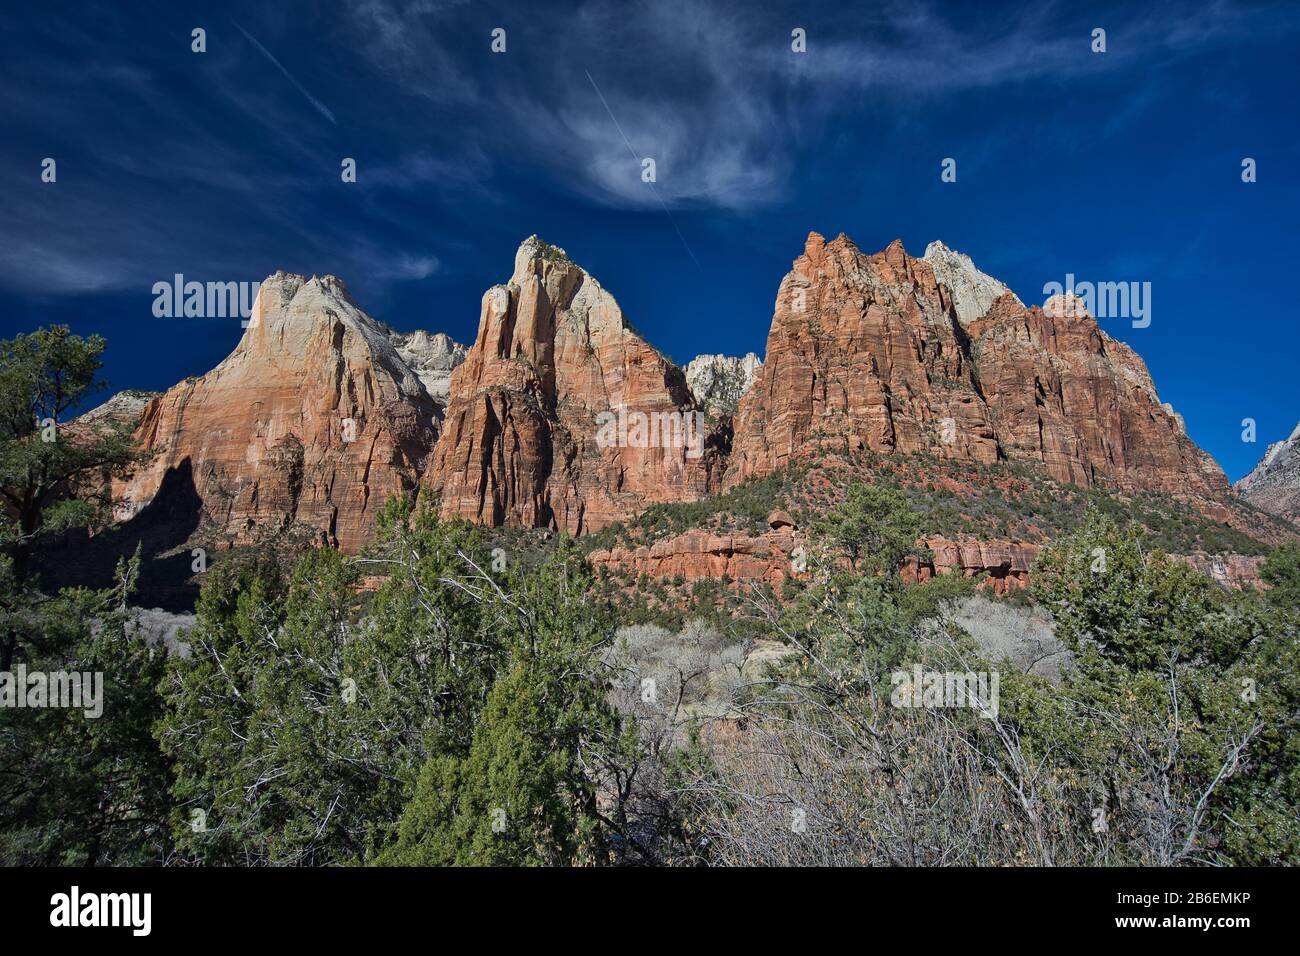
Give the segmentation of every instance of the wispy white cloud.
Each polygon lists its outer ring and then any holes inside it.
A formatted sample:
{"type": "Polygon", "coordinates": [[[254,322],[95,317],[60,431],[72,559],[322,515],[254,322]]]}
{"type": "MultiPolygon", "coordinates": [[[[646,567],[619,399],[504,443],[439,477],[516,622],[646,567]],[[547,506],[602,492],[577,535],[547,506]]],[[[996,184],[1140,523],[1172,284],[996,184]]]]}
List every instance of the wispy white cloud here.
{"type": "MultiPolygon", "coordinates": [[[[0,281],[4,286],[38,296],[52,294],[79,294],[120,290],[133,287],[132,264],[129,255],[87,255],[85,250],[63,243],[36,240],[21,244],[0,244],[0,281]]],[[[144,289],[143,276],[137,284],[144,289]]]]}
{"type": "Polygon", "coordinates": [[[440,259],[432,255],[411,255],[404,253],[393,255],[379,251],[366,254],[361,264],[363,273],[380,280],[390,280],[407,281],[424,279],[438,272],[441,267],[440,259]]]}
{"type": "MultiPolygon", "coordinates": [[[[992,86],[1084,77],[1095,71],[1139,77],[1141,89],[1102,131],[1112,135],[1178,91],[1151,72],[1162,63],[1260,32],[1260,16],[1273,34],[1296,30],[1300,12],[1284,6],[1253,7],[1221,0],[1199,7],[1162,3],[1112,25],[1105,58],[1089,55],[1087,32],[1067,6],[1051,5],[1011,18],[961,20],[929,3],[837,10],[834,29],[810,25],[807,54],[792,54],[789,33],[801,18],[713,0],[665,0],[639,5],[587,1],[565,14],[501,15],[510,37],[508,54],[489,53],[491,19],[460,2],[355,0],[332,6],[316,39],[350,80],[362,81],[373,111],[345,110],[343,123],[243,26],[188,62],[183,94],[168,82],[175,56],[116,46],[128,15],[110,11],[120,29],[41,20],[30,39],[55,52],[0,64],[0,98],[10,143],[0,175],[15,184],[36,182],[33,156],[60,156],[59,185],[11,188],[0,207],[0,284],[23,290],[79,292],[135,288],[175,269],[204,266],[217,276],[243,276],[250,265],[310,269],[317,258],[393,283],[434,276],[457,239],[452,228],[431,248],[389,191],[402,190],[431,215],[467,196],[480,202],[500,173],[535,175],[539,186],[614,208],[749,210],[788,196],[802,156],[838,124],[861,124],[877,109],[896,118],[925,114],[909,107],[992,86]],[[322,197],[350,205],[385,245],[360,246],[342,223],[321,215],[322,197]],[[328,123],[303,122],[303,104],[256,64],[266,58],[328,123]],[[338,156],[358,156],[360,178],[353,192],[338,194],[338,156]],[[641,157],[656,160],[654,188],[642,181],[641,157]],[[365,152],[372,136],[382,137],[382,147],[365,152]]],[[[247,23],[281,52],[297,41],[288,14],[247,23]]],[[[312,52],[294,47],[295,65],[312,52]]]]}
{"type": "Polygon", "coordinates": [[[403,189],[432,186],[459,191],[469,190],[481,195],[487,192],[486,184],[491,175],[492,162],[479,144],[468,143],[451,150],[438,152],[410,153],[390,162],[384,162],[364,170],[364,183],[388,188],[403,189]]]}
{"type": "MultiPolygon", "coordinates": [[[[456,46],[464,44],[463,24],[447,26],[456,4],[383,0],[359,0],[352,5],[369,56],[394,80],[420,95],[472,109],[484,119],[479,133],[495,153],[538,164],[566,188],[603,205],[638,208],[710,206],[738,210],[771,202],[783,195],[803,143],[830,125],[859,118],[865,109],[930,101],[956,93],[999,86],[1142,71],[1258,29],[1259,9],[1222,0],[1206,5],[1154,4],[1136,17],[1112,18],[1105,57],[1092,55],[1090,31],[1067,4],[1030,5],[997,18],[961,17],[932,3],[897,2],[838,12],[834,29],[810,28],[806,54],[790,50],[790,30],[802,22],[798,14],[773,15],[751,6],[705,0],[667,0],[643,5],[584,3],[565,17],[563,28],[549,31],[540,55],[532,33],[511,34],[511,64],[469,83],[456,46]],[[649,189],[627,144],[637,156],[656,160],[656,189],[649,189]],[[588,72],[597,79],[605,104],[584,78],[588,72]]],[[[1294,30],[1300,23],[1273,8],[1268,23],[1294,30]]]]}
{"type": "MultiPolygon", "coordinates": [[[[465,44],[465,36],[447,29],[447,15],[468,4],[467,0],[347,0],[355,41],[380,71],[413,93],[436,103],[452,103],[470,107],[478,102],[478,88],[467,71],[457,62],[456,51],[465,44]]],[[[487,35],[483,33],[483,50],[487,44],[487,35]]]]}

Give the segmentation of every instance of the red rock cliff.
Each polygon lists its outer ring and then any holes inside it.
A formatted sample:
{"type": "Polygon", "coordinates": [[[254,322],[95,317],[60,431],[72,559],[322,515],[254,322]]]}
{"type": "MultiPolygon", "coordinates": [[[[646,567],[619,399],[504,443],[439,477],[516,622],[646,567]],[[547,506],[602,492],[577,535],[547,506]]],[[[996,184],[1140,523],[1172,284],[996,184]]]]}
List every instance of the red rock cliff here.
{"type": "Polygon", "coordinates": [[[696,424],[694,403],[681,370],[629,328],[614,298],[560,250],[532,237],[519,247],[511,280],[485,293],[477,338],[462,365],[454,372],[444,429],[423,484],[439,496],[441,513],[485,524],[557,528],[577,535],[635,514],[653,502],[694,500],[709,492],[719,461],[702,434],[692,443],[684,431],[665,436],[667,427],[696,424]],[[653,435],[609,419],[620,412],[645,416],[641,423],[658,431],[653,435]]]}
{"type": "Polygon", "coordinates": [[[779,289],[764,365],[739,406],[726,486],[773,471],[821,446],[885,454],[926,451],[940,457],[992,462],[1001,458],[1038,463],[1057,480],[1131,490],[1150,489],[1220,501],[1229,493],[1226,479],[1217,465],[1188,439],[1177,416],[1159,402],[1144,363],[1130,348],[1104,334],[1090,316],[1067,308],[1052,316],[1004,294],[982,316],[963,327],[950,289],[938,281],[929,262],[909,256],[897,240],[881,253],[864,256],[846,236],[828,243],[814,232],[779,289]]]}
{"type": "Polygon", "coordinates": [[[989,463],[1004,459],[1034,463],[1058,480],[1127,490],[1157,490],[1195,499],[1204,514],[1222,508],[1230,491],[1221,470],[1186,437],[1179,417],[1160,402],[1142,359],[1065,302],[1049,311],[1027,307],[966,259],[935,243],[928,258],[911,258],[899,243],[867,256],[843,236],[828,243],[815,233],[780,284],[765,357],[734,416],[701,421],[683,372],[630,328],[613,297],[559,249],[532,237],[519,247],[510,280],[484,294],[476,341],[459,367],[460,346],[393,332],[360,311],[337,280],[277,274],[263,283],[248,330],[234,352],[209,374],[177,385],[147,405],[138,434],[155,459],[120,490],[123,518],[140,511],[163,488],[187,484],[204,521],[238,542],[297,527],[330,544],[354,551],[370,537],[376,511],[388,497],[421,488],[439,497],[441,513],[485,524],[556,528],[578,535],[633,516],[655,502],[692,501],[751,477],[769,474],[821,447],[886,454],[927,452],[942,458],[989,463]],[[448,390],[445,418],[435,403],[448,390]]]}
{"type": "Polygon", "coordinates": [[[370,538],[376,512],[388,497],[412,490],[437,434],[437,412],[430,397],[393,348],[387,329],[359,311],[339,280],[276,273],[261,285],[246,332],[233,353],[207,375],[186,380],[148,403],[136,434],[153,459],[118,490],[120,517],[130,517],[151,502],[160,489],[193,498],[203,520],[236,543],[298,527],[319,541],[354,552],[370,538]]]}

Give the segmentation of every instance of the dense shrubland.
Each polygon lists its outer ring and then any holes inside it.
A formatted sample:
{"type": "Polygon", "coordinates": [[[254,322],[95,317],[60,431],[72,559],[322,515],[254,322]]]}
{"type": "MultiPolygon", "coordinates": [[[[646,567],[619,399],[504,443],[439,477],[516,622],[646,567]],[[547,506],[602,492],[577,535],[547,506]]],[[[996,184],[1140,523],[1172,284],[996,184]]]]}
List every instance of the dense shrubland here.
{"type": "MultiPolygon", "coordinates": [[[[1074,659],[1057,684],[1005,662],[985,661],[942,604],[926,607],[923,588],[903,589],[885,569],[894,566],[888,549],[875,575],[830,568],[794,609],[772,612],[796,653],[746,709],[746,731],[732,750],[719,754],[691,791],[688,815],[709,832],[715,862],[870,864],[1100,864],[1295,863],[1300,852],[1295,731],[1299,710],[1295,597],[1278,586],[1267,597],[1225,591],[1185,565],[1144,547],[1139,537],[1097,514],[1044,556],[1037,569],[1037,593],[1074,659]],[[967,709],[892,706],[890,673],[916,665],[936,672],[1000,671],[999,707],[992,717],[967,709]]],[[[1295,554],[1289,550],[1270,561],[1269,576],[1294,581],[1295,554]]],[[[866,497],[902,507],[901,494],[876,488],[866,497]]]]}
{"type": "Polygon", "coordinates": [[[865,487],[826,525],[813,583],[786,607],[755,595],[748,617],[725,629],[699,621],[677,631],[619,622],[572,544],[561,540],[538,566],[495,570],[479,530],[392,504],[378,545],[357,559],[326,550],[306,555],[287,577],[273,561],[226,562],[209,571],[185,657],[151,649],[121,625],[130,568],[115,594],[69,593],[49,604],[44,653],[116,676],[103,719],[89,722],[60,711],[3,714],[6,767],[26,767],[27,790],[6,782],[3,849],[7,860],[253,864],[1015,864],[1287,863],[1300,857],[1297,760],[1296,553],[1281,550],[1266,571],[1278,583],[1267,596],[1227,592],[1099,516],[1042,558],[1036,591],[1072,661],[1051,679],[1010,660],[986,660],[956,613],[970,583],[948,578],[905,588],[892,570],[915,521],[896,492],[865,487]],[[997,710],[896,706],[891,675],[919,664],[925,671],[1000,673],[997,710]],[[857,552],[853,571],[835,556],[857,552]]]}

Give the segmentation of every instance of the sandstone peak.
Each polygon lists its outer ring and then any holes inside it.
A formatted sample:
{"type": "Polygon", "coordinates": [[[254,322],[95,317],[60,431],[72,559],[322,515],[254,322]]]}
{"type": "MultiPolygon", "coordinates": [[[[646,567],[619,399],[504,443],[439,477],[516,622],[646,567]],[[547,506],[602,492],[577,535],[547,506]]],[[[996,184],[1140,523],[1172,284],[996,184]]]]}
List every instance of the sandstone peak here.
{"type": "Polygon", "coordinates": [[[907,271],[916,260],[908,255],[901,240],[896,238],[878,255],[894,270],[907,271]]]}
{"type": "Polygon", "coordinates": [[[260,284],[264,286],[287,286],[292,288],[290,294],[308,281],[308,277],[302,274],[292,273],[285,270],[276,270],[260,284]]]}
{"type": "Polygon", "coordinates": [[[512,278],[484,295],[477,337],[464,362],[453,372],[444,430],[424,481],[438,496],[442,513],[487,524],[553,528],[579,534],[625,518],[656,501],[693,500],[708,491],[716,456],[705,452],[703,433],[693,442],[637,439],[622,423],[629,414],[682,422],[695,406],[681,370],[632,330],[613,296],[558,248],[531,237],[519,246],[512,278]],[[606,434],[610,414],[618,419],[612,441],[606,434]]]}
{"type": "MultiPolygon", "coordinates": [[[[814,236],[820,241],[815,247],[824,249],[826,253],[841,254],[846,253],[850,254],[857,253],[859,249],[855,242],[844,232],[839,232],[834,239],[826,241],[817,233],[810,234],[810,242],[814,236]]],[[[808,244],[806,242],[805,253],[807,255],[808,244]]]]}
{"type": "Polygon", "coordinates": [[[400,357],[419,379],[433,401],[444,408],[449,399],[450,385],[453,370],[463,362],[468,350],[445,333],[429,333],[423,329],[408,333],[390,332],[390,338],[400,357]]]}
{"type": "Polygon", "coordinates": [[[372,362],[383,369],[396,383],[402,394],[413,399],[424,391],[419,378],[398,353],[392,340],[392,329],[363,312],[349,294],[342,280],[332,275],[306,277],[278,271],[261,284],[244,334],[234,351],[214,371],[241,366],[297,369],[317,338],[323,334],[333,338],[335,349],[344,351],[347,360],[357,365],[372,362]]]}
{"type": "MultiPolygon", "coordinates": [[[[337,277],[276,272],[262,284],[247,331],[231,355],[207,375],[186,380],[145,405],[137,433],[153,456],[120,497],[135,511],[177,485],[229,542],[306,526],[320,540],[352,551],[366,542],[383,500],[422,487],[437,494],[441,513],[486,524],[546,527],[581,534],[633,516],[655,502],[690,502],[819,451],[918,454],[985,463],[1028,461],[1059,482],[1170,493],[1223,505],[1229,490],[1221,470],[1188,439],[1177,412],[1159,401],[1145,365],[1133,350],[1103,333],[1072,298],[1028,309],[1010,290],[940,242],[918,260],[898,240],[868,256],[842,233],[830,242],[813,231],[778,289],[765,356],[700,355],[682,370],[638,335],[611,294],[561,249],[531,235],[519,245],[509,278],[485,292],[476,339],[468,350],[443,333],[396,332],[363,312],[337,277]],[[648,440],[631,418],[704,427],[704,433],[648,440]]],[[[1300,443],[1299,428],[1257,468],[1274,474],[1300,443]]],[[[1253,479],[1242,482],[1243,496],[1255,486],[1294,489],[1300,482],[1253,479]]]]}
{"type": "Polygon", "coordinates": [[[536,262],[573,264],[564,249],[547,243],[535,234],[530,236],[521,243],[516,252],[513,278],[517,278],[530,269],[531,264],[536,262]]]}
{"type": "Polygon", "coordinates": [[[126,389],[116,393],[99,405],[73,419],[70,425],[75,428],[89,428],[107,433],[124,426],[129,429],[135,427],[148,404],[161,393],[134,389],[126,389]]]}
{"type": "Polygon", "coordinates": [[[1234,487],[1240,491],[1248,490],[1253,486],[1267,482],[1276,477],[1275,466],[1286,457],[1291,444],[1295,439],[1293,432],[1293,436],[1285,440],[1270,443],[1261,459],[1250,472],[1235,483],[1234,487]]]}
{"type": "Polygon", "coordinates": [[[1161,406],[1175,421],[1181,434],[1186,435],[1186,426],[1185,421],[1182,415],[1178,413],[1172,404],[1167,402],[1162,402],[1161,406]]]}
{"type": "Polygon", "coordinates": [[[1300,523],[1300,423],[1286,439],[1270,444],[1265,454],[1253,470],[1234,485],[1243,498],[1266,512],[1300,523]]]}
{"type": "Polygon", "coordinates": [[[1071,292],[1065,292],[1048,297],[1042,308],[1045,314],[1053,318],[1077,319],[1092,318],[1083,299],[1071,292]]]}
{"type": "Polygon", "coordinates": [[[431,333],[423,329],[419,329],[409,333],[392,333],[395,342],[400,342],[402,347],[408,349],[414,354],[423,356],[432,355],[445,355],[465,348],[453,340],[448,334],[440,332],[431,333]]]}
{"type": "Polygon", "coordinates": [[[686,382],[698,404],[716,411],[729,414],[734,412],[741,398],[748,390],[756,373],[762,366],[762,362],[752,351],[741,357],[734,357],[723,355],[700,355],[691,360],[685,368],[686,382]]]}
{"type": "Polygon", "coordinates": [[[983,463],[1009,459],[1038,462],[1053,479],[1080,485],[1163,491],[1222,503],[1228,489],[1222,471],[1187,438],[1177,417],[1159,403],[1145,366],[1132,350],[1101,332],[1094,321],[1058,322],[1038,309],[1026,309],[1012,293],[942,245],[928,249],[935,264],[909,256],[898,240],[876,255],[865,255],[839,239],[814,255],[801,255],[780,288],[762,372],[739,403],[725,485],[731,487],[750,477],[767,475],[823,447],[848,452],[928,454],[983,463]],[[957,303],[961,297],[965,316],[981,314],[963,330],[957,303]]]}
{"type": "Polygon", "coordinates": [[[278,269],[259,284],[259,291],[265,289],[285,299],[291,299],[303,289],[318,290],[323,294],[341,298],[348,297],[346,285],[340,277],[331,274],[306,276],[278,269]]]}
{"type": "Polygon", "coordinates": [[[820,233],[810,232],[805,242],[803,258],[809,261],[815,267],[821,264],[825,256],[826,240],[820,233]]]}
{"type": "Polygon", "coordinates": [[[327,291],[334,296],[343,297],[350,297],[345,283],[340,277],[330,274],[318,276],[314,275],[307,281],[309,286],[313,285],[327,291]]]}
{"type": "Polygon", "coordinates": [[[339,279],[277,272],[261,284],[247,330],[232,353],[207,375],[188,379],[148,403],[136,433],[151,458],[120,490],[120,517],[130,517],[158,497],[169,498],[229,542],[240,543],[299,527],[318,541],[355,551],[369,538],[377,512],[387,498],[412,491],[437,434],[437,407],[393,343],[391,329],[362,312],[339,279]]]}
{"type": "Polygon", "coordinates": [[[947,289],[952,297],[958,320],[964,327],[987,314],[995,302],[1003,296],[1010,296],[1016,306],[1024,306],[1021,302],[1003,283],[979,270],[969,256],[951,249],[938,239],[928,245],[922,258],[933,269],[937,281],[947,289]]]}

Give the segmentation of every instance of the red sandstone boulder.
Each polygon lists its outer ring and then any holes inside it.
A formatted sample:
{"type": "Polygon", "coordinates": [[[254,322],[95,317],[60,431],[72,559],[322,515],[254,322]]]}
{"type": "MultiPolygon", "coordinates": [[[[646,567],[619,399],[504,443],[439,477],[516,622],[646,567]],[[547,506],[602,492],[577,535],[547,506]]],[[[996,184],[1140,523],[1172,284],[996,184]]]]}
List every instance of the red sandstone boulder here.
{"type": "Polygon", "coordinates": [[[768,517],[768,524],[771,529],[776,530],[787,528],[793,529],[795,527],[794,522],[787,512],[778,509],[773,511],[768,517]]]}
{"type": "Polygon", "coordinates": [[[909,558],[902,570],[904,580],[911,582],[925,581],[937,574],[958,574],[969,577],[982,573],[988,575],[983,585],[1001,595],[1027,586],[1029,582],[1029,571],[1040,550],[1038,546],[1027,542],[963,540],[957,543],[937,535],[924,539],[923,543],[933,556],[921,562],[909,558]]]}

